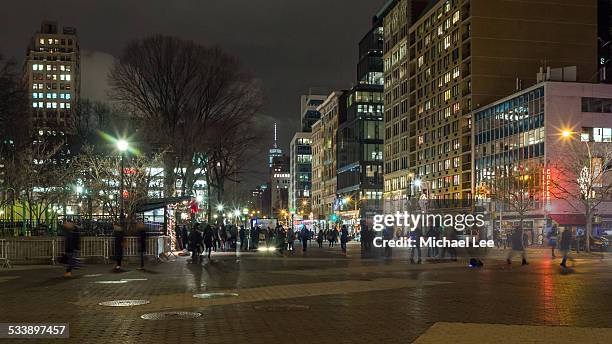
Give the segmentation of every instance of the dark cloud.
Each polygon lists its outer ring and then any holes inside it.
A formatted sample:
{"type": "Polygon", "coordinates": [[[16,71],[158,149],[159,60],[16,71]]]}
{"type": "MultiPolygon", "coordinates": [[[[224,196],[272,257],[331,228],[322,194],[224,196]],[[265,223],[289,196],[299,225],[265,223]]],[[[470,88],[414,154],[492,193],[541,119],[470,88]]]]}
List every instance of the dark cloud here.
{"type": "MultiPolygon", "coordinates": [[[[303,1],[281,0],[143,0],[139,1],[109,0],[90,1],[76,0],[22,0],[5,3],[0,15],[3,28],[0,32],[1,52],[5,55],[23,58],[28,41],[43,19],[57,20],[61,24],[77,28],[83,54],[82,69],[82,95],[96,99],[104,99],[106,86],[106,72],[112,63],[112,56],[116,56],[128,41],[156,33],[174,35],[208,45],[218,45],[228,52],[239,57],[245,68],[262,81],[267,102],[265,121],[278,121],[280,145],[285,151],[293,134],[299,127],[299,96],[311,86],[333,89],[348,88],[354,81],[357,56],[357,43],[370,27],[371,18],[387,0],[317,0],[303,1]]],[[[265,157],[261,156],[252,163],[265,166],[265,157]]],[[[273,123],[269,123],[271,144],[273,123]]]]}

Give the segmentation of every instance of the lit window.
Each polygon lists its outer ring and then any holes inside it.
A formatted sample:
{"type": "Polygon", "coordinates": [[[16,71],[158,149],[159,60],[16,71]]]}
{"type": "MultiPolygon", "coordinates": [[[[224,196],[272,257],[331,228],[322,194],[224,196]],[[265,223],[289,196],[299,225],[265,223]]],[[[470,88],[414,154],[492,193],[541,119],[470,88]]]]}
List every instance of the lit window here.
{"type": "Polygon", "coordinates": [[[457,11],[453,13],[452,22],[454,24],[459,21],[459,11],[457,11]]]}
{"type": "Polygon", "coordinates": [[[37,102],[33,102],[32,105],[33,108],[37,108],[38,103],[37,102]]]}
{"type": "Polygon", "coordinates": [[[70,103],[66,103],[66,107],[67,109],[71,108],[71,104],[70,103]]]}
{"type": "Polygon", "coordinates": [[[45,40],[42,38],[40,38],[39,41],[40,44],[43,45],[45,44],[45,40]]]}
{"type": "Polygon", "coordinates": [[[65,75],[65,79],[66,81],[70,81],[71,79],[71,78],[70,74],[66,74],[68,75],[65,75]]]}
{"type": "Polygon", "coordinates": [[[49,102],[46,103],[46,108],[50,109],[51,107],[51,103],[49,102]]]}
{"type": "Polygon", "coordinates": [[[51,65],[46,65],[46,69],[47,71],[51,71],[52,67],[51,65]]]}

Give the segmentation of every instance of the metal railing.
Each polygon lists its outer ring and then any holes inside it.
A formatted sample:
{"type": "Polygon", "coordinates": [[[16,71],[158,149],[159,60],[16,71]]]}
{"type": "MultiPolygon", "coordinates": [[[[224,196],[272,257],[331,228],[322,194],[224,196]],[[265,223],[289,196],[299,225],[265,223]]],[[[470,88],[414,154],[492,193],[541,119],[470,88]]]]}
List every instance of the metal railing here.
{"type": "MultiPolygon", "coordinates": [[[[44,261],[48,261],[52,264],[56,264],[57,260],[65,253],[64,237],[20,237],[18,238],[12,238],[0,239],[0,262],[2,267],[11,267],[11,262],[26,263],[44,261]]],[[[115,254],[114,237],[81,237],[80,250],[78,254],[78,258],[102,258],[106,264],[115,254]]],[[[145,252],[145,256],[158,258],[170,250],[170,238],[162,236],[147,237],[144,254],[145,252]]],[[[140,256],[139,237],[126,237],[126,242],[123,248],[123,257],[136,257],[140,256]]]]}

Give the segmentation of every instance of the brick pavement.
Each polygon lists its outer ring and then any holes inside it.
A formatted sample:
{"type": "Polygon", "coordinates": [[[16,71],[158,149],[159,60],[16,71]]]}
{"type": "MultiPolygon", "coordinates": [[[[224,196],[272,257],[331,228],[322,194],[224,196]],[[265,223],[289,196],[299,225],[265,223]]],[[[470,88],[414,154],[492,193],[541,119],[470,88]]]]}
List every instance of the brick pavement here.
{"type": "MultiPolygon", "coordinates": [[[[574,273],[561,274],[558,265],[543,254],[534,259],[529,266],[509,266],[498,260],[504,252],[495,252],[482,269],[468,269],[465,262],[409,265],[406,252],[395,251],[396,259],[361,259],[352,245],[348,258],[342,257],[337,249],[311,250],[305,257],[299,252],[291,257],[280,257],[274,254],[218,255],[212,262],[200,265],[188,264],[186,258],[150,266],[146,272],[134,270],[119,274],[110,272],[111,265],[89,265],[78,271],[73,279],[63,279],[59,268],[0,270],[0,322],[70,322],[71,338],[62,342],[87,343],[193,342],[220,343],[311,343],[403,343],[441,338],[449,342],[470,342],[486,336],[491,331],[512,337],[517,333],[532,333],[544,339],[551,329],[563,329],[567,326],[579,328],[575,333],[584,333],[584,342],[596,342],[601,330],[585,331],[591,328],[612,328],[612,259],[577,259],[574,273]],[[203,315],[197,319],[156,321],[140,319],[141,314],[158,311],[198,311],[203,315]],[[103,307],[98,302],[125,299],[147,299],[149,304],[133,307],[103,307]],[[214,299],[195,299],[192,294],[207,292],[235,292],[240,296],[214,299]],[[520,325],[509,332],[506,327],[490,328],[481,324],[520,325]],[[97,284],[96,281],[115,281],[130,280],[121,284],[97,284]]],[[[569,339],[560,330],[554,339],[569,339]]],[[[28,340],[23,342],[50,342],[41,340],[28,340]]]]}

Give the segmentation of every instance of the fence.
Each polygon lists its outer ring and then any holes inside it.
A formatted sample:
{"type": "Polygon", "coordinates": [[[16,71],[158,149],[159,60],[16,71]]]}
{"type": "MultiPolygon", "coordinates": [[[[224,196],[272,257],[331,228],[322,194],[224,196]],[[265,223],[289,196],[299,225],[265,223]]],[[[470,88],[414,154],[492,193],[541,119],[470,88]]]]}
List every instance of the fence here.
{"type": "MultiPolygon", "coordinates": [[[[35,262],[46,261],[52,264],[56,264],[58,258],[64,254],[64,237],[21,237],[19,238],[12,238],[0,239],[0,262],[2,267],[10,267],[11,263],[31,263],[35,262]]],[[[81,249],[78,255],[79,258],[101,258],[106,263],[115,254],[113,237],[81,237],[81,249]]],[[[169,237],[161,236],[156,236],[147,238],[145,249],[145,256],[158,258],[169,250],[169,237]]],[[[137,237],[126,237],[126,243],[124,246],[124,257],[136,257],[140,255],[139,241],[137,237]]]]}

